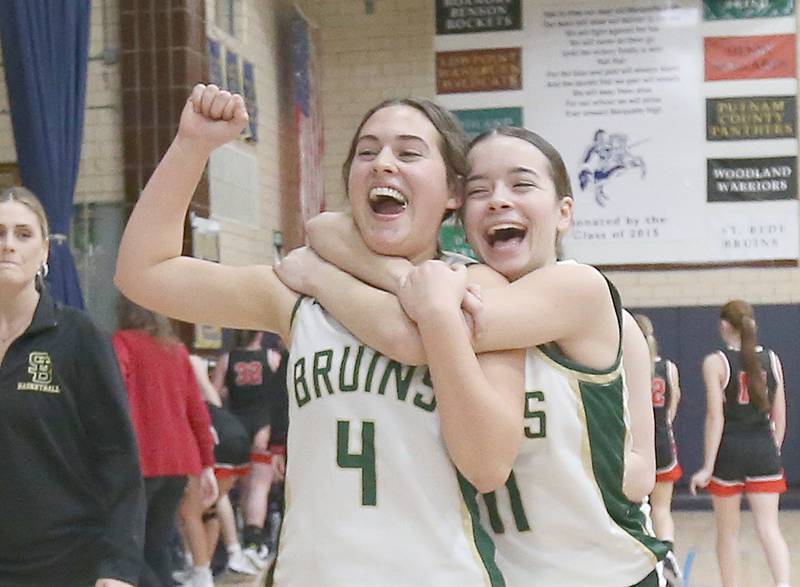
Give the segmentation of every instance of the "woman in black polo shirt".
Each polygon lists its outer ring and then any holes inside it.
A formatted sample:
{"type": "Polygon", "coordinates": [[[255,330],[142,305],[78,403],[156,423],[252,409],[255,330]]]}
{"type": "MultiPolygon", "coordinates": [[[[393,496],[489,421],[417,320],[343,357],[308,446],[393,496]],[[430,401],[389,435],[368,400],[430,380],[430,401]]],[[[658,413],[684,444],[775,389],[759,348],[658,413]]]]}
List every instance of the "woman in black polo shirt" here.
{"type": "Polygon", "coordinates": [[[135,441],[127,409],[126,396],[111,343],[82,312],[55,303],[43,283],[48,252],[48,230],[45,212],[37,198],[26,188],[14,187],[0,192],[0,460],[4,469],[0,481],[0,586],[117,587],[137,584],[140,569],[143,528],[143,491],[135,441]]]}

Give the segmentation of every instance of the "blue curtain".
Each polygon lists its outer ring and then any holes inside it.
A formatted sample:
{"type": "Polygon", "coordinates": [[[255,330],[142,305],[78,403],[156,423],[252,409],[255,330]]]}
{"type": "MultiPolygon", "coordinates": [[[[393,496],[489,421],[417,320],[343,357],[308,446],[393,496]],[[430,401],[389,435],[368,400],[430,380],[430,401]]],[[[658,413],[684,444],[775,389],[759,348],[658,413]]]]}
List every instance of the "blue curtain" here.
{"type": "Polygon", "coordinates": [[[50,272],[48,278],[54,298],[70,305],[82,308],[83,302],[75,264],[66,239],[70,226],[83,132],[86,78],[90,27],[90,0],[0,0],[0,33],[18,162],[23,183],[41,199],[47,212],[52,236],[49,262],[50,272]]]}

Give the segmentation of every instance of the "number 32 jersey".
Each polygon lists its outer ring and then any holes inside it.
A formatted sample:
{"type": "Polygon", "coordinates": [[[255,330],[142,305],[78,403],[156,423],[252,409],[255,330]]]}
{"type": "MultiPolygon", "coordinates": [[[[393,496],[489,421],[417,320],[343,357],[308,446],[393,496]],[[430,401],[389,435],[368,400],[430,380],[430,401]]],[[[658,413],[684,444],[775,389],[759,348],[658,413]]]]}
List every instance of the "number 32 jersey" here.
{"type": "Polygon", "coordinates": [[[497,587],[506,586],[494,562],[494,546],[479,524],[474,490],[457,473],[445,449],[428,368],[401,365],[364,346],[313,299],[301,297],[293,317],[291,349],[287,376],[290,408],[287,448],[286,507],[274,580],[276,587],[427,587],[497,587]]]}

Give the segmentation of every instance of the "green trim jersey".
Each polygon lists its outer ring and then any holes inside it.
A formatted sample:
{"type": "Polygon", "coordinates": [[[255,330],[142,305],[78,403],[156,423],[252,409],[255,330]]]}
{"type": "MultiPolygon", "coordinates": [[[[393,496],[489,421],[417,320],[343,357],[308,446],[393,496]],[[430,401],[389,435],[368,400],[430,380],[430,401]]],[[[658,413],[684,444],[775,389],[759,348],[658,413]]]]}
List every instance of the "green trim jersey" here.
{"type": "MultiPolygon", "coordinates": [[[[523,444],[506,487],[486,495],[481,511],[493,529],[498,563],[510,587],[623,587],[636,584],[652,572],[666,552],[665,545],[653,537],[646,504],[629,502],[622,492],[625,450],[631,443],[626,387],[621,362],[621,349],[613,366],[605,371],[597,371],[569,361],[549,345],[527,350],[525,366],[525,423],[523,444]]],[[[621,305],[615,288],[609,285],[621,325],[621,305]]]]}
{"type": "Polygon", "coordinates": [[[313,299],[301,297],[295,310],[287,380],[290,405],[286,483],[286,507],[274,580],[276,587],[493,587],[506,586],[494,562],[494,546],[479,524],[475,490],[458,475],[444,444],[428,368],[402,365],[363,345],[313,299]]]}

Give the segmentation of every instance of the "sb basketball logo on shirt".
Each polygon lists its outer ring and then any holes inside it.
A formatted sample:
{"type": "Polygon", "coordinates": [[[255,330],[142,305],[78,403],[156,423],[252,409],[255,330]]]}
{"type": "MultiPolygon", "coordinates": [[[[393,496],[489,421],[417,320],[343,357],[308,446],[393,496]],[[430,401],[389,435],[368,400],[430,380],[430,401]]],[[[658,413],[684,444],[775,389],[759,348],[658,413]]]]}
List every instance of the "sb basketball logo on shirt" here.
{"type": "Polygon", "coordinates": [[[53,384],[53,375],[52,362],[50,356],[47,352],[40,352],[34,351],[29,354],[28,362],[29,364],[27,371],[31,376],[31,381],[21,381],[17,383],[17,391],[31,391],[49,393],[61,393],[60,387],[56,384],[53,384]]]}

